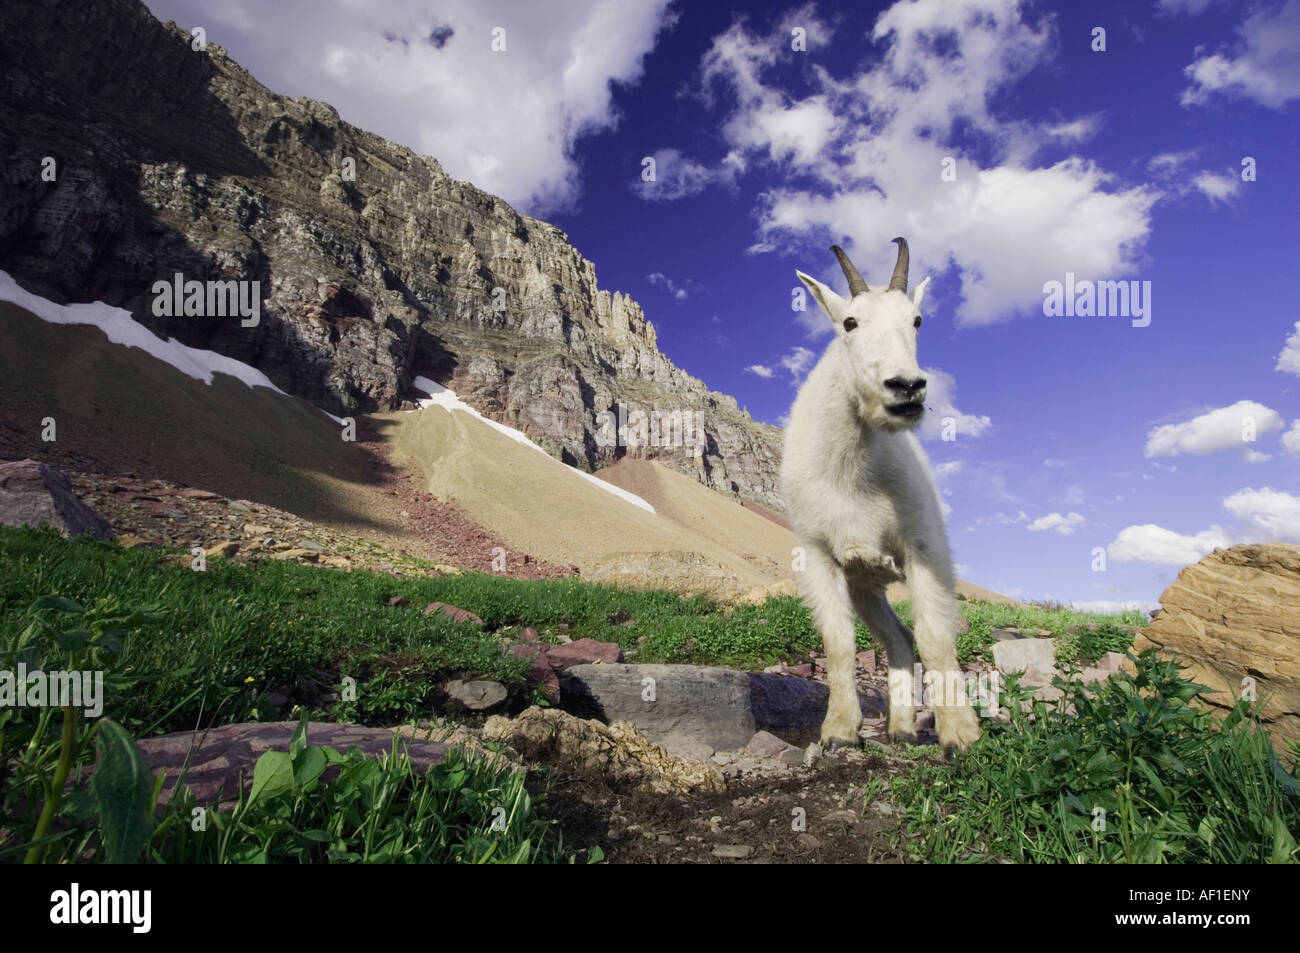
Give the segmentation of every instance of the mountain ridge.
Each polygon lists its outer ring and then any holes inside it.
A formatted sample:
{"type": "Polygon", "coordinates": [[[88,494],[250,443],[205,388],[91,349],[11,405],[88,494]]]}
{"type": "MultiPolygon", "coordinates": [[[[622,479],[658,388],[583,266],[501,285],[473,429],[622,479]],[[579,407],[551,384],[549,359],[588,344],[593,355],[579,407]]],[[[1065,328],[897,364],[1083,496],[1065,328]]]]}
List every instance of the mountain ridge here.
{"type": "Polygon", "coordinates": [[[654,327],[631,296],[598,288],[594,263],[582,256],[560,228],[516,211],[500,199],[447,175],[437,161],[344,122],[329,104],[273,94],[214,43],[197,52],[179,27],[161,24],[136,0],[107,0],[87,8],[57,0],[37,0],[23,9],[0,10],[0,73],[11,93],[0,105],[0,144],[10,156],[0,197],[0,265],[36,292],[59,301],[101,300],[127,309],[156,332],[248,362],[285,390],[338,415],[403,409],[419,396],[410,385],[420,373],[450,387],[483,414],[524,432],[556,458],[590,473],[628,454],[656,460],[720,492],[779,509],[780,430],[751,419],[730,396],[711,390],[659,351],[654,327]],[[247,329],[231,318],[154,316],[151,287],[180,271],[186,279],[259,281],[263,301],[260,322],[247,329]],[[704,415],[703,449],[611,447],[599,421],[619,408],[704,415]],[[54,181],[41,179],[47,156],[56,163],[54,181]]]}

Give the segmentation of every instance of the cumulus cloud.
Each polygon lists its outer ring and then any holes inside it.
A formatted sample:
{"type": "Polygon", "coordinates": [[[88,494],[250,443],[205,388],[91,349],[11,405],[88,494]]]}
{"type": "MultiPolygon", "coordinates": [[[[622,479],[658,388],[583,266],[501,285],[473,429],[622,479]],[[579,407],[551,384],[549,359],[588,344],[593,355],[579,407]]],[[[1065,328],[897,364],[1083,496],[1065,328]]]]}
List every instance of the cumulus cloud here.
{"type": "Polygon", "coordinates": [[[1281,352],[1278,356],[1275,370],[1300,375],[1300,321],[1298,321],[1293,332],[1286,341],[1281,352]]]}
{"type": "Polygon", "coordinates": [[[1084,516],[1076,512],[1071,512],[1066,516],[1058,512],[1054,512],[1034,520],[1026,527],[1029,531],[1036,532],[1052,530],[1062,535],[1071,535],[1076,528],[1085,522],[1084,516]]]}
{"type": "Polygon", "coordinates": [[[767,366],[759,364],[756,364],[745,367],[745,371],[752,373],[761,378],[768,379],[772,378],[774,374],[773,369],[767,366]]]}
{"type": "Polygon", "coordinates": [[[203,0],[147,0],[157,17],[206,28],[209,43],[220,44],[267,87],[289,96],[309,95],[333,104],[345,120],[438,159],[447,172],[539,215],[570,206],[580,193],[581,175],[572,151],[578,137],[616,127],[619,118],[612,99],[612,83],[636,83],[642,75],[642,61],[672,17],[668,0],[540,0],[525,5],[509,0],[445,0],[433,6],[420,0],[364,4],[346,0],[229,0],[215,5],[203,0]],[[505,52],[492,51],[492,30],[504,28],[505,52]]]}
{"type": "MultiPolygon", "coordinates": [[[[959,322],[988,324],[1041,308],[1043,282],[1070,272],[1119,277],[1131,270],[1149,231],[1149,210],[1161,193],[1149,185],[1126,187],[1095,162],[1073,156],[1043,167],[1032,160],[1045,141],[1068,144],[1087,137],[1097,120],[1081,116],[1040,125],[997,116],[991,104],[1003,89],[1051,60],[1054,48],[1050,18],[1027,24],[1015,0],[922,0],[896,3],[877,18],[871,38],[881,52],[864,69],[840,81],[815,64],[808,74],[812,88],[804,98],[792,98],[770,75],[784,63],[785,36],[758,36],[742,20],[715,38],[701,66],[707,87],[729,90],[736,106],[723,127],[724,139],[747,160],[800,176],[808,185],[774,187],[761,197],[758,247],[775,247],[779,241],[837,239],[850,251],[869,282],[892,269],[893,235],[912,237],[913,275],[953,267],[960,284],[959,322]],[[949,162],[956,177],[943,182],[939,174],[949,162]]],[[[837,282],[837,270],[828,261],[822,275],[837,282]]]]}
{"type": "Polygon", "coordinates": [[[1300,542],[1300,497],[1266,487],[1259,490],[1247,488],[1233,494],[1223,500],[1224,507],[1235,516],[1248,522],[1250,528],[1246,533],[1251,536],[1262,536],[1261,541],[1300,542]]]}
{"type": "Polygon", "coordinates": [[[936,480],[943,480],[958,473],[962,470],[963,465],[963,461],[950,461],[934,465],[933,472],[936,480]]]}
{"type": "Polygon", "coordinates": [[[1182,566],[1197,562],[1216,548],[1223,548],[1231,545],[1226,534],[1217,526],[1191,536],[1180,534],[1152,523],[1125,527],[1108,547],[1109,559],[1118,562],[1144,562],[1182,566]]]}
{"type": "Polygon", "coordinates": [[[1248,462],[1258,462],[1269,458],[1253,448],[1253,441],[1244,438],[1253,429],[1255,436],[1283,427],[1285,420],[1275,411],[1254,401],[1242,400],[1231,406],[1214,410],[1182,423],[1159,426],[1149,432],[1144,454],[1149,458],[1185,454],[1208,454],[1231,450],[1238,450],[1248,462]]]}
{"type": "Polygon", "coordinates": [[[1245,488],[1225,498],[1222,503],[1227,511],[1244,523],[1240,527],[1226,530],[1216,524],[1194,535],[1184,535],[1153,524],[1145,524],[1126,527],[1108,547],[1110,558],[1116,561],[1148,562],[1169,565],[1186,565],[1197,561],[1215,549],[1238,544],[1271,542],[1300,543],[1300,497],[1266,487],[1261,489],[1245,488]]]}
{"type": "Polygon", "coordinates": [[[1300,418],[1297,418],[1292,424],[1291,428],[1283,434],[1281,440],[1284,451],[1289,455],[1300,455],[1300,418]]]}
{"type": "Polygon", "coordinates": [[[927,383],[925,404],[927,411],[918,430],[920,436],[927,439],[942,438],[948,420],[953,422],[957,439],[979,437],[992,426],[991,419],[987,416],[964,413],[956,407],[956,383],[952,374],[933,368],[923,368],[927,383]]]}
{"type": "Polygon", "coordinates": [[[1192,83],[1181,95],[1183,105],[1204,104],[1213,94],[1251,99],[1267,107],[1282,109],[1288,102],[1300,98],[1300,0],[1288,0],[1279,7],[1259,9],[1246,19],[1239,28],[1240,39],[1229,53],[1219,52],[1196,59],[1184,72],[1192,83]]]}

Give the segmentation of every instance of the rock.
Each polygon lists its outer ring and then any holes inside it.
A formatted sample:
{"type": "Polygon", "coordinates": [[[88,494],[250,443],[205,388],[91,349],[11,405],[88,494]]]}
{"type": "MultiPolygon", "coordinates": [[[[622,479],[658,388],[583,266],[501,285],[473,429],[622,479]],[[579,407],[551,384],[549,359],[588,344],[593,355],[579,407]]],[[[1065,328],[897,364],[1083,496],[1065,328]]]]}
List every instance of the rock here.
{"type": "Polygon", "coordinates": [[[1235,546],[1217,550],[1182,571],[1160,597],[1162,611],[1134,642],[1133,653],[1154,645],[1162,655],[1174,655],[1189,669],[1183,674],[1213,690],[1204,700],[1220,710],[1230,708],[1252,678],[1256,694],[1267,699],[1261,710],[1261,721],[1269,729],[1279,754],[1284,753],[1284,740],[1300,740],[1300,546],[1276,543],[1235,546]]]}
{"type": "MultiPolygon", "coordinates": [[[[817,740],[830,696],[825,685],[810,680],[721,668],[685,665],[624,664],[576,665],[560,673],[563,706],[571,712],[609,722],[628,721],[654,741],[685,740],[703,742],[718,750],[739,750],[748,744],[757,730],[766,730],[786,740],[801,744],[817,740]]],[[[875,695],[863,704],[868,713],[883,707],[883,698],[875,695]]]]}
{"type": "Polygon", "coordinates": [[[543,689],[549,702],[554,704],[559,702],[561,695],[559,679],[554,668],[549,661],[542,645],[531,643],[524,643],[511,646],[513,654],[530,659],[531,663],[528,678],[529,682],[543,689]]]}
{"type": "Polygon", "coordinates": [[[1042,672],[1051,672],[1055,667],[1055,640],[1051,639],[1030,638],[995,642],[993,646],[993,655],[996,666],[1004,674],[1020,671],[1032,666],[1042,672]]]}
{"type": "Polygon", "coordinates": [[[263,537],[270,536],[273,531],[271,527],[250,522],[246,522],[243,526],[242,531],[244,535],[256,537],[263,537]]]}
{"type": "Polygon", "coordinates": [[[784,673],[790,676],[807,679],[812,678],[814,674],[814,665],[811,663],[804,663],[792,666],[789,666],[784,669],[784,673]]]}
{"type": "Polygon", "coordinates": [[[751,856],[753,852],[753,848],[747,845],[719,845],[714,847],[712,852],[714,856],[725,859],[746,859],[751,856]]]}
{"type": "Polygon", "coordinates": [[[686,793],[697,790],[722,791],[726,785],[718,766],[674,758],[662,748],[649,742],[634,726],[623,722],[608,726],[597,721],[578,718],[561,710],[530,707],[513,720],[498,716],[489,717],[483,728],[483,739],[504,741],[529,760],[553,763],[568,773],[596,779],[617,789],[629,789],[663,793],[686,793]]]}
{"type": "Polygon", "coordinates": [[[1159,616],[1162,608],[1158,607],[1148,611],[1149,618],[1154,621],[1159,616]]]}
{"type": "Polygon", "coordinates": [[[216,544],[206,549],[204,554],[209,558],[213,557],[230,558],[239,553],[239,542],[228,540],[216,544]]]}
{"type": "Polygon", "coordinates": [[[1121,670],[1126,659],[1124,654],[1116,652],[1107,652],[1097,661],[1097,668],[1110,672],[1117,672],[1121,670]]]}
{"type": "Polygon", "coordinates": [[[820,743],[816,742],[811,742],[803,752],[802,764],[806,767],[813,767],[819,763],[824,756],[824,750],[820,743]]]}
{"type": "Polygon", "coordinates": [[[617,644],[598,641],[590,638],[582,638],[563,645],[548,646],[545,650],[548,660],[555,668],[562,669],[585,664],[616,664],[623,660],[621,647],[617,644]]]}
{"type": "Polygon", "coordinates": [[[440,602],[432,602],[424,609],[424,615],[429,616],[436,612],[457,623],[470,622],[477,625],[483,625],[483,619],[475,614],[459,608],[440,602]]]}
{"type": "Polygon", "coordinates": [[[0,463],[0,523],[11,526],[47,524],[56,528],[65,536],[88,535],[97,539],[112,539],[115,534],[111,526],[76,496],[67,475],[62,470],[29,459],[0,463]]]}
{"type": "Polygon", "coordinates": [[[667,753],[676,758],[688,761],[708,762],[714,759],[715,751],[713,747],[705,743],[688,739],[673,739],[665,742],[661,745],[667,753]]]}
{"type": "Polygon", "coordinates": [[[521,639],[527,642],[538,642],[540,639],[540,633],[535,627],[526,627],[520,634],[521,639]]]}
{"type": "Polygon", "coordinates": [[[387,605],[391,607],[405,607],[410,603],[406,596],[394,596],[387,600],[387,605]]]}
{"type": "Polygon", "coordinates": [[[326,556],[319,560],[320,564],[334,568],[346,570],[351,569],[351,561],[345,557],[339,556],[326,556]]]}
{"type": "MultiPolygon", "coordinates": [[[[267,750],[287,751],[298,722],[284,721],[226,725],[197,732],[188,731],[136,740],[142,758],[154,775],[167,774],[159,799],[160,806],[168,803],[181,770],[189,761],[185,782],[194,792],[199,805],[229,811],[238,795],[241,772],[245,791],[250,790],[257,758],[267,750]]],[[[315,722],[308,725],[306,740],[309,745],[332,747],[345,754],[353,744],[373,758],[392,751],[394,730],[315,722]]],[[[404,738],[399,742],[420,769],[444,762],[447,748],[441,744],[404,738]]],[[[337,776],[337,769],[331,769],[325,777],[337,776]]]]}
{"type": "Polygon", "coordinates": [[[811,850],[816,849],[821,847],[821,843],[816,837],[808,833],[804,832],[797,835],[796,840],[800,847],[811,850]]]}
{"type": "Polygon", "coordinates": [[[309,562],[316,562],[319,558],[319,553],[299,548],[291,548],[275,553],[271,558],[281,560],[297,559],[309,562]]]}
{"type": "Polygon", "coordinates": [[[1017,629],[1009,628],[995,628],[991,630],[992,639],[996,642],[1011,641],[1020,640],[1025,638],[1017,629]]]}
{"type": "Polygon", "coordinates": [[[742,751],[746,756],[762,760],[769,759],[775,759],[786,752],[792,750],[799,751],[801,760],[803,751],[766,731],[757,731],[742,751]]]}
{"type": "Polygon", "coordinates": [[[856,658],[857,666],[864,671],[871,673],[875,673],[877,666],[877,660],[875,650],[869,650],[857,653],[856,658]]]}
{"type": "Polygon", "coordinates": [[[177,491],[176,495],[180,497],[192,500],[210,502],[220,502],[225,500],[225,498],[215,493],[199,489],[191,488],[184,488],[177,491]]]}
{"type": "Polygon", "coordinates": [[[502,704],[508,697],[508,690],[498,682],[487,680],[464,681],[457,679],[448,682],[442,687],[452,701],[471,711],[488,711],[502,704]]]}

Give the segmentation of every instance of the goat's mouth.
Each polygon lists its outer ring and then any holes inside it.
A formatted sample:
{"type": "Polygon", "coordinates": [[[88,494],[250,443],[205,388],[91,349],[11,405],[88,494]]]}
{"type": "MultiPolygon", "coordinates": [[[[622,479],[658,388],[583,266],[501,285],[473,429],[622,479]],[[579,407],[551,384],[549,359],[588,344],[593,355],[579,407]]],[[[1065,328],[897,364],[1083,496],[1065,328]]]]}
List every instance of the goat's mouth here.
{"type": "Polygon", "coordinates": [[[920,417],[924,412],[924,404],[919,401],[912,401],[891,405],[886,408],[888,413],[893,416],[905,419],[915,419],[920,417]]]}

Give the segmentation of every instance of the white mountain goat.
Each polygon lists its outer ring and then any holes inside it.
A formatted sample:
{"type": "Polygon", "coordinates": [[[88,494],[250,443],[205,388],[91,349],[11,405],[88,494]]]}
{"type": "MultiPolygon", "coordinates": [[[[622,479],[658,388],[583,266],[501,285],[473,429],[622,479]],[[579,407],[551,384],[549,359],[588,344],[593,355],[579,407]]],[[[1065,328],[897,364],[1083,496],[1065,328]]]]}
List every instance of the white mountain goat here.
{"type": "Polygon", "coordinates": [[[806,564],[798,585],[824,641],[831,701],[820,733],[823,745],[856,745],[862,717],[855,685],[854,610],[886,648],[890,670],[889,736],[894,741],[914,741],[913,637],[884,598],[887,583],[905,578],[912,596],[916,644],[931,687],[947,689],[935,714],[939,742],[947,749],[966,750],[980,735],[979,718],[964,698],[952,698],[962,678],[955,651],[960,621],[953,568],[940,501],[928,462],[913,431],[923,417],[926,381],[917,362],[917,337],[922,321],[919,311],[928,278],[907,296],[909,252],[906,240],[897,237],[898,259],[888,289],[871,290],[839,245],[832,247],[849,282],[848,300],[804,273],[796,273],[832,321],[836,337],[799,390],[786,427],[781,477],[782,493],[806,564]]]}

